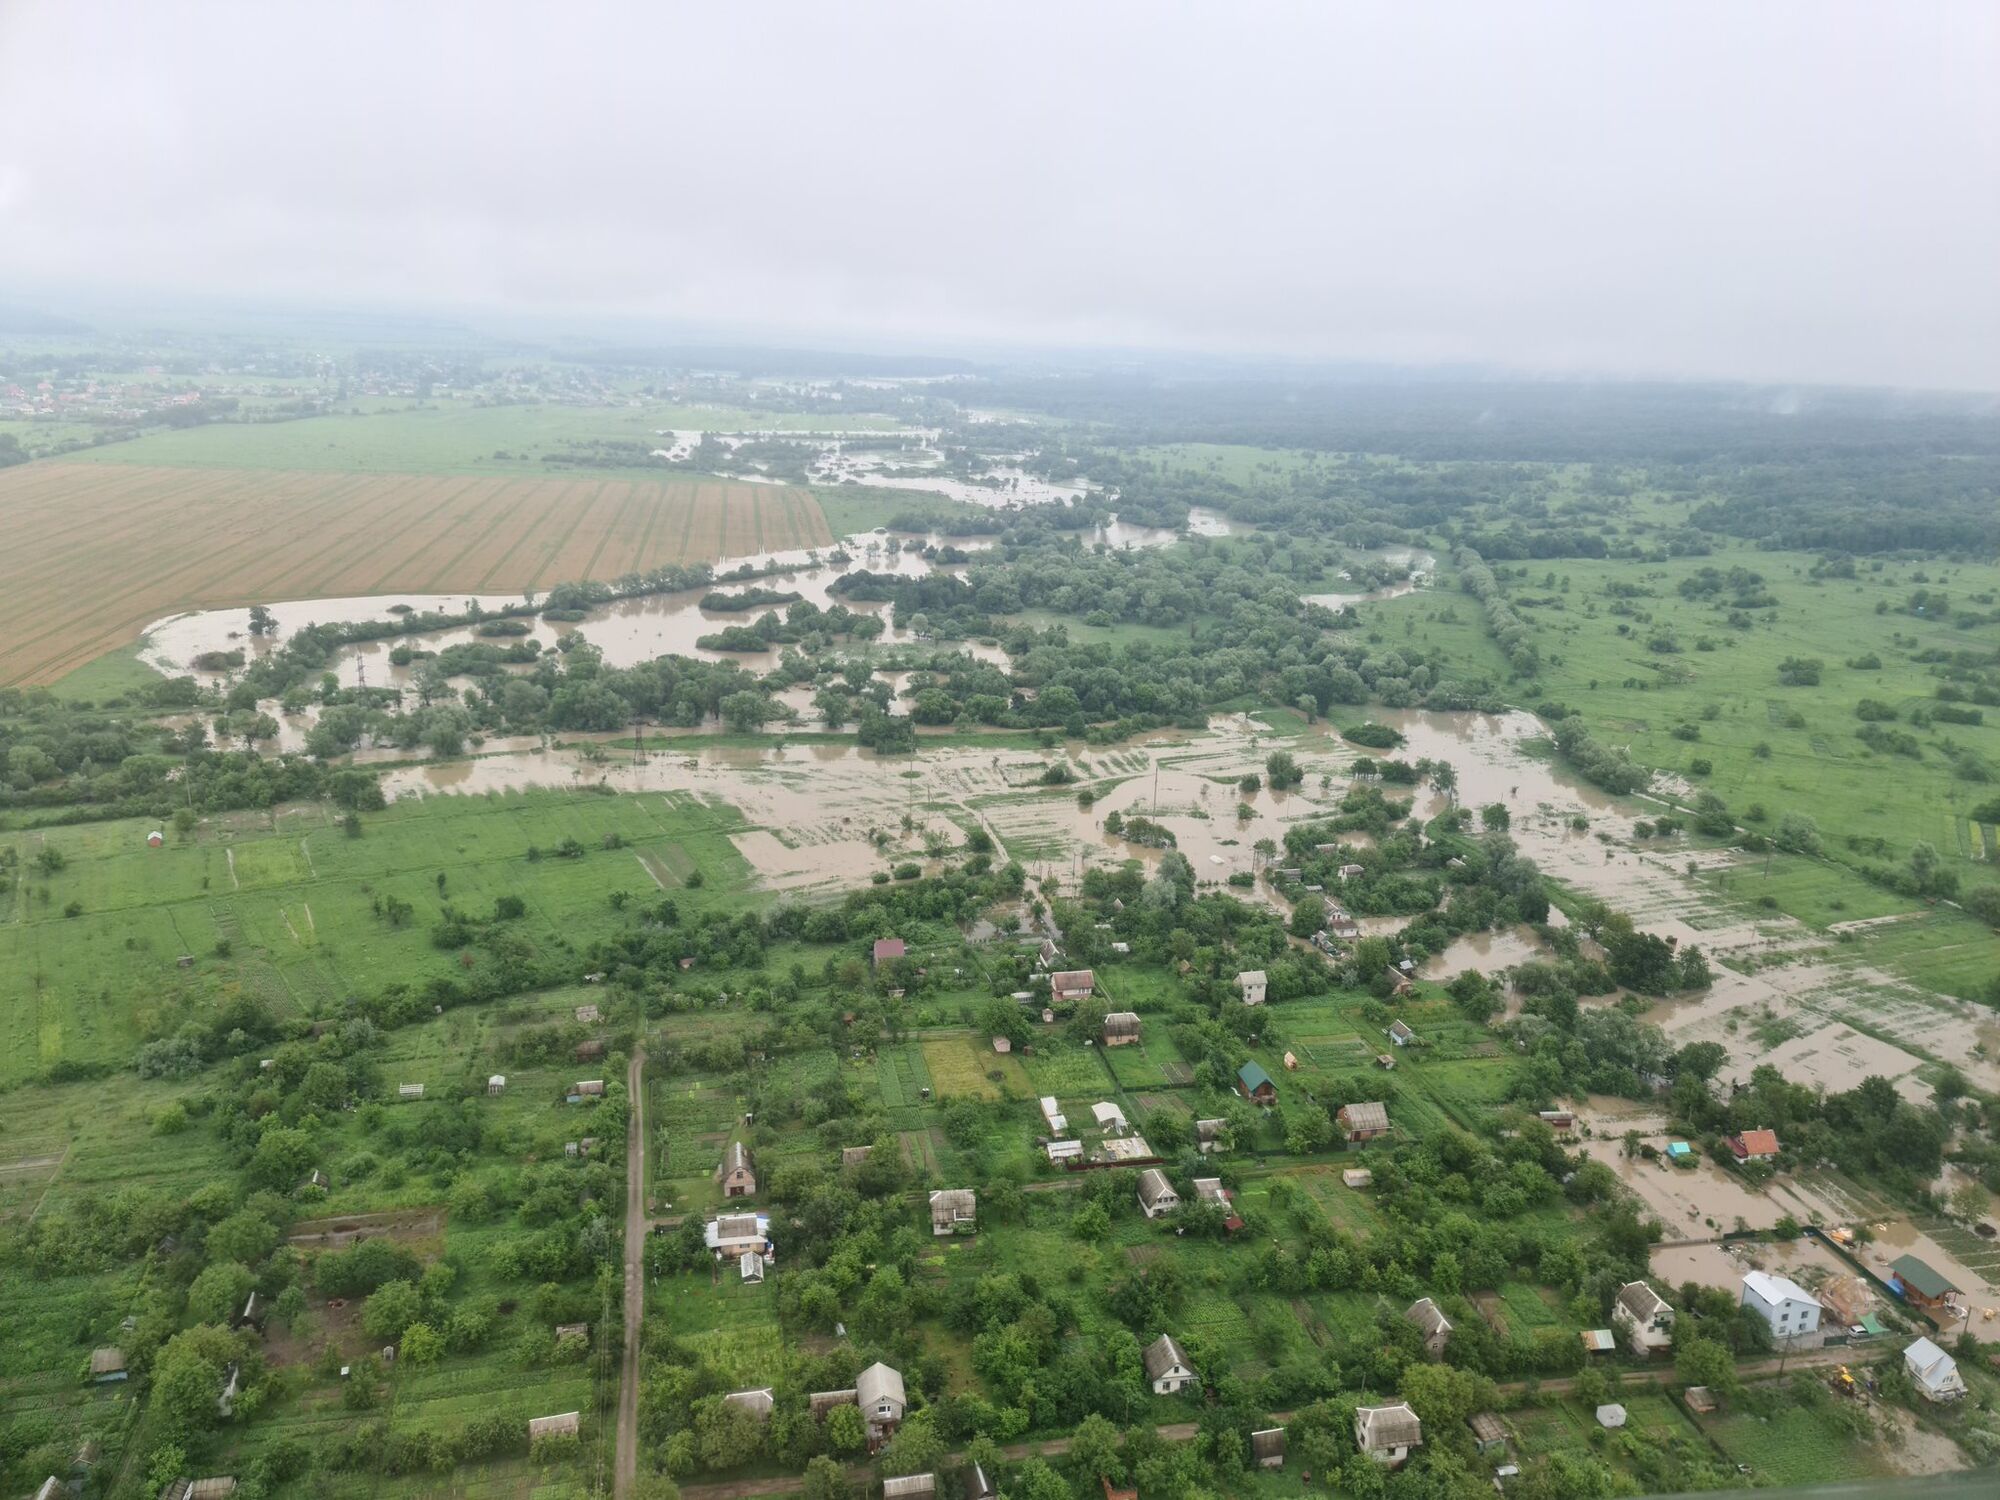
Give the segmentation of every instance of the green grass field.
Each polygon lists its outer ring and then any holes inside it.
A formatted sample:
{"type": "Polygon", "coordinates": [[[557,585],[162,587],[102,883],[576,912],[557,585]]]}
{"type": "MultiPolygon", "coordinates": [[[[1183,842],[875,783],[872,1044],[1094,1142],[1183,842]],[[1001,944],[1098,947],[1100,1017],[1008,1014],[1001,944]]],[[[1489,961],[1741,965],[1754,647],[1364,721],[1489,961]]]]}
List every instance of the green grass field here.
{"type": "Polygon", "coordinates": [[[795,431],[886,430],[896,425],[887,418],[866,414],[844,417],[645,402],[635,406],[576,406],[545,404],[477,406],[466,401],[434,404],[396,403],[358,415],[340,414],[284,422],[215,424],[154,433],[73,456],[117,463],[225,468],[263,468],[405,473],[563,474],[573,466],[545,464],[544,457],[571,453],[577,444],[613,442],[672,447],[670,430],[731,431],[774,428],[795,431]]]}
{"type": "MultiPolygon", "coordinates": [[[[1989,881],[1986,835],[1965,816],[1993,787],[1955,772],[1948,745],[2000,776],[2000,710],[1981,725],[1936,724],[1917,732],[1922,758],[1878,753],[1857,739],[1856,705],[1863,697],[1885,702],[1906,721],[1911,710],[1932,703],[1937,681],[1915,657],[1928,649],[1978,649],[1977,633],[1904,611],[1915,588],[1942,588],[1960,603],[2000,591],[2000,566],[1968,562],[1864,566],[1856,579],[1813,579],[1810,556],[1725,545],[1712,555],[1653,564],[1575,559],[1529,565],[1529,580],[1509,582],[1510,596],[1534,633],[1545,665],[1534,681],[1515,681],[1507,691],[1526,706],[1552,698],[1579,710],[1602,743],[1627,747],[1635,759],[1721,795],[1739,818],[1756,805],[1768,815],[1767,829],[1788,810],[1814,815],[1835,858],[1855,858],[1844,845],[1849,835],[1886,840],[1894,863],[1919,839],[1963,860],[1966,879],[1989,881]],[[1678,586],[1704,567],[1753,570],[1777,606],[1744,612],[1755,622],[1747,631],[1730,627],[1728,595],[1689,599],[1678,586]],[[1816,658],[1824,663],[1818,687],[1781,686],[1777,666],[1787,657],[1816,658]],[[1610,584],[1647,589],[1627,617],[1613,613],[1610,584]],[[1873,654],[1881,669],[1848,667],[1873,654]],[[1676,738],[1679,726],[1694,726],[1699,739],[1676,738]],[[1670,653],[1650,649],[1654,638],[1675,643],[1670,653]],[[1713,765],[1705,776],[1692,771],[1697,758],[1713,765]]],[[[1475,603],[1457,592],[1430,591],[1384,602],[1370,609],[1389,641],[1406,638],[1477,664],[1483,620],[1475,603]]],[[[1488,641],[1483,657],[1503,679],[1506,670],[1488,641]]]]}
{"type": "Polygon", "coordinates": [[[540,793],[406,800],[366,819],[363,838],[347,838],[326,808],[312,807],[217,817],[153,850],[144,842],[151,824],[123,821],[0,835],[23,852],[23,875],[0,933],[0,1082],[16,1082],[63,1062],[127,1065],[136,1047],[238,993],[260,997],[279,1015],[328,1015],[348,996],[462,971],[455,955],[432,948],[429,932],[445,905],[488,917],[498,895],[518,895],[528,904],[518,931],[537,948],[579,954],[594,932],[613,929],[612,891],[644,895],[655,887],[638,856],[649,853],[702,871],[712,896],[741,900],[749,870],[726,835],[742,825],[731,810],[668,794],[617,797],[540,793]],[[529,846],[550,849],[573,837],[590,851],[581,858],[527,861],[529,846]],[[373,913],[375,900],[394,896],[413,907],[408,925],[394,927],[373,913]],[[44,846],[60,852],[64,868],[44,877],[28,865],[44,846]],[[611,834],[625,841],[619,849],[601,847],[611,834]]]}

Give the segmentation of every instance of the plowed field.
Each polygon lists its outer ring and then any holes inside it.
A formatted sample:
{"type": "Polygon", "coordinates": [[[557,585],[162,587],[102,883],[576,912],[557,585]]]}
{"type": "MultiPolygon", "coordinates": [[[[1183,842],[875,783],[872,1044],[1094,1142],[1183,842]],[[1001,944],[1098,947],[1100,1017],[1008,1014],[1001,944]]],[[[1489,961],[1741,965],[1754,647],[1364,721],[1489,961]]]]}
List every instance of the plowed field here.
{"type": "Polygon", "coordinates": [[[0,471],[0,685],[43,683],[134,639],[146,625],[179,611],[259,602],[400,592],[509,592],[587,578],[608,579],[668,563],[707,561],[831,543],[819,504],[805,490],[713,480],[517,479],[500,477],[416,476],[37,463],[0,471]]]}

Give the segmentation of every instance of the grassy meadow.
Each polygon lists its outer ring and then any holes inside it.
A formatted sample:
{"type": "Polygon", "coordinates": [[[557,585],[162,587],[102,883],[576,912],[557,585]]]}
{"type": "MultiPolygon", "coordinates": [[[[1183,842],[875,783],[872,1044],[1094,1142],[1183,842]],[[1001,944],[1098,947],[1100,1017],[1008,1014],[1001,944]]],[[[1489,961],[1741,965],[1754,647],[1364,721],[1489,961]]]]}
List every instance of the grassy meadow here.
{"type": "Polygon", "coordinates": [[[446,904],[484,918],[500,895],[520,895],[528,913],[514,925],[531,943],[576,952],[617,920],[606,902],[610,892],[657,893],[656,869],[701,871],[710,893],[741,901],[748,868],[727,837],[741,825],[732,810],[669,793],[624,797],[539,792],[401,801],[367,819],[363,837],[348,838],[330,809],[316,806],[214,816],[155,850],[145,843],[150,823],[120,821],[0,835],[22,851],[21,869],[0,923],[0,1084],[20,1082],[66,1062],[124,1067],[141,1041],[168,1033],[240,993],[256,996],[280,1016],[335,1016],[350,996],[461,972],[456,956],[433,948],[428,933],[446,904]],[[589,851],[579,858],[527,859],[530,846],[549,851],[571,837],[589,851]],[[409,903],[412,915],[401,926],[375,915],[375,903],[390,898],[409,903]],[[62,868],[44,876],[30,863],[45,847],[59,854],[62,868]]]}

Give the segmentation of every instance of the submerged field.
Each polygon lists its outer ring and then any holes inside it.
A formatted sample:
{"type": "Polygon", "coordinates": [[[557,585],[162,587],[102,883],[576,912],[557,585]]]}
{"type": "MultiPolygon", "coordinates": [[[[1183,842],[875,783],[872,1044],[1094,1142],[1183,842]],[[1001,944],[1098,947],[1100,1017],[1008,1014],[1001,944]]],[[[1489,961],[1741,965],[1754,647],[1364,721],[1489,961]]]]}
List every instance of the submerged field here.
{"type": "Polygon", "coordinates": [[[33,464],[0,473],[0,521],[9,543],[0,553],[0,685],[44,683],[133,640],[146,625],[178,611],[250,602],[414,592],[511,592],[585,579],[608,579],[672,563],[694,563],[830,544],[833,539],[815,499],[800,489],[708,479],[524,478],[315,473],[247,468],[220,470],[102,464],[33,464]]]}

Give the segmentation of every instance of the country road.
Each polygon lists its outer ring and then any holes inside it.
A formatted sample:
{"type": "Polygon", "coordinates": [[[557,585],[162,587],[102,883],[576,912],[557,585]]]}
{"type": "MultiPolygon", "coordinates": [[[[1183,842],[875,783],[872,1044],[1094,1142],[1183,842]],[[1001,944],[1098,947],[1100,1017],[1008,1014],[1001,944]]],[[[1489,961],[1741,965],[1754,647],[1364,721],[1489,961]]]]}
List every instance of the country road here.
{"type": "Polygon", "coordinates": [[[635,1045],[628,1069],[628,1092],[631,1104],[628,1125],[624,1285],[624,1343],[620,1386],[613,1493],[617,1500],[628,1500],[635,1488],[638,1444],[637,1419],[640,1341],[645,1295],[644,1253],[646,1237],[644,1091],[643,1073],[645,1056],[642,1042],[635,1045]]]}

